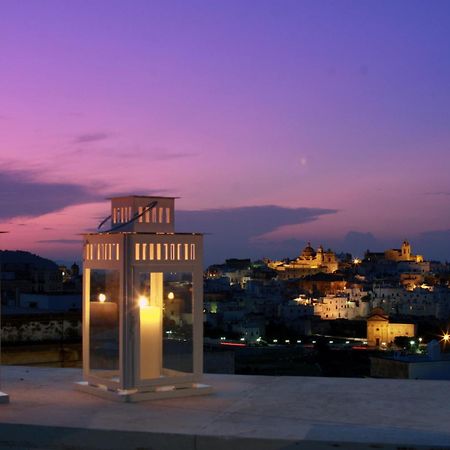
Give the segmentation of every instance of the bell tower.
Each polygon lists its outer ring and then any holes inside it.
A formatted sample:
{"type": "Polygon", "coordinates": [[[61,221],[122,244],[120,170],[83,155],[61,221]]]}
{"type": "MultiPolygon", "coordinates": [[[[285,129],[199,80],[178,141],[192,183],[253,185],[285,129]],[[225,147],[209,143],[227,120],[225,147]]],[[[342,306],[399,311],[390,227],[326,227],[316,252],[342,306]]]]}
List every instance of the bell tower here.
{"type": "Polygon", "coordinates": [[[411,247],[408,241],[406,240],[404,240],[402,244],[401,253],[401,259],[405,261],[407,261],[411,260],[411,247]]]}

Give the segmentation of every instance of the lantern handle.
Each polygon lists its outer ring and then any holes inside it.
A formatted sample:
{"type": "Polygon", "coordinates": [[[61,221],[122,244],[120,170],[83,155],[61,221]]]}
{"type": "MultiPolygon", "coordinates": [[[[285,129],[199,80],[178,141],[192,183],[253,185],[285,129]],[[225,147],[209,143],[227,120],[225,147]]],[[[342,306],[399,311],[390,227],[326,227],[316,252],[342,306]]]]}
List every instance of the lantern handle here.
{"type": "Polygon", "coordinates": [[[145,214],[149,211],[153,209],[158,203],[158,201],[154,200],[144,207],[142,212],[139,214],[135,213],[135,215],[128,221],[123,223],[119,223],[119,224],[113,227],[112,227],[108,230],[101,231],[101,227],[109,220],[111,219],[112,215],[110,215],[100,222],[100,223],[97,228],[98,231],[104,232],[106,233],[115,231],[130,224],[134,222],[145,214]]]}

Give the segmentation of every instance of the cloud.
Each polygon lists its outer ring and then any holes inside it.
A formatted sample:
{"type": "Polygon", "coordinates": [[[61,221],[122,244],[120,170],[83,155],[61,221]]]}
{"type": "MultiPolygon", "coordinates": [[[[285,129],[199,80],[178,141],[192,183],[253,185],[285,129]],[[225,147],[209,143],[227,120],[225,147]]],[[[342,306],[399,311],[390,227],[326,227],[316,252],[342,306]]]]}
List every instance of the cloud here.
{"type": "Polygon", "coordinates": [[[80,134],[74,138],[73,143],[78,144],[84,144],[94,142],[102,141],[107,139],[112,136],[111,135],[110,133],[102,132],[95,132],[93,133],[80,134]]]}
{"type": "Polygon", "coordinates": [[[194,157],[198,155],[198,153],[192,152],[170,152],[165,149],[157,148],[146,150],[138,150],[140,149],[125,151],[121,150],[117,151],[110,149],[104,149],[102,153],[106,156],[123,159],[132,158],[142,158],[144,157],[154,162],[162,162],[194,157]]]}
{"type": "Polygon", "coordinates": [[[176,231],[202,232],[206,233],[205,240],[205,263],[210,264],[222,261],[226,258],[237,257],[242,258],[249,257],[255,259],[272,255],[267,254],[269,248],[278,246],[278,243],[263,242],[257,237],[271,232],[282,226],[305,223],[316,220],[323,215],[336,213],[336,210],[315,208],[287,208],[268,205],[270,206],[254,206],[235,208],[203,210],[197,211],[176,211],[176,231]]]}
{"type": "Polygon", "coordinates": [[[383,245],[372,233],[368,232],[349,231],[344,237],[342,243],[337,247],[342,251],[352,253],[352,254],[362,256],[369,249],[372,251],[384,251],[383,245]]]}
{"type": "Polygon", "coordinates": [[[34,173],[17,170],[0,170],[0,220],[10,219],[17,217],[34,217],[49,213],[55,212],[69,206],[101,200],[105,197],[86,186],[77,184],[65,183],[56,183],[41,181],[34,179],[34,173]]]}
{"type": "MultiPolygon", "coordinates": [[[[122,145],[119,149],[112,146],[96,148],[95,153],[97,157],[107,158],[113,160],[145,160],[146,162],[151,161],[152,163],[177,161],[177,160],[197,157],[201,153],[185,151],[169,151],[163,148],[155,148],[143,149],[137,148],[125,150],[122,145]]],[[[90,157],[92,150],[89,146],[78,146],[69,150],[65,155],[66,157],[71,158],[90,157]]],[[[85,135],[81,141],[82,137],[77,138],[76,144],[92,142],[101,139],[88,139],[88,135],[85,135]]]]}
{"type": "Polygon", "coordinates": [[[402,241],[406,238],[411,244],[413,253],[423,255],[426,260],[450,261],[450,229],[425,231],[415,235],[398,237],[390,237],[380,238],[376,237],[370,232],[361,232],[351,231],[346,234],[343,239],[337,239],[329,241],[328,244],[337,251],[351,252],[355,256],[363,256],[366,250],[382,252],[391,248],[400,248],[402,241]]]}
{"type": "Polygon", "coordinates": [[[424,195],[433,196],[450,196],[450,192],[448,191],[438,191],[434,192],[428,192],[424,193],[424,195]]]}
{"type": "Polygon", "coordinates": [[[450,261],[450,229],[427,231],[420,233],[418,237],[410,244],[415,244],[415,248],[412,249],[418,253],[424,255],[425,259],[429,259],[443,261],[450,261]]]}
{"type": "Polygon", "coordinates": [[[47,240],[39,240],[35,242],[37,243],[42,243],[61,244],[81,244],[81,239],[51,239],[47,240]]]}
{"type": "Polygon", "coordinates": [[[174,153],[166,152],[160,152],[162,153],[157,153],[151,154],[152,158],[153,159],[157,161],[169,161],[179,159],[194,157],[198,155],[198,153],[186,152],[172,152],[174,153]]]}

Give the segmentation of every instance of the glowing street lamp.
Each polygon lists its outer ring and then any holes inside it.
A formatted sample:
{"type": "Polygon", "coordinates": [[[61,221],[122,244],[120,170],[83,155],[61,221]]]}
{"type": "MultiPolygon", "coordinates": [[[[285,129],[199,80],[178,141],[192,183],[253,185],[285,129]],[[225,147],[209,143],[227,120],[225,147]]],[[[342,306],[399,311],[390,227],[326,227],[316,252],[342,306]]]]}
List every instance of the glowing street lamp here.
{"type": "Polygon", "coordinates": [[[174,197],[129,196],[112,198],[112,215],[100,224],[98,232],[84,235],[83,282],[83,369],[84,381],[76,384],[78,389],[92,394],[117,400],[131,401],[211,393],[211,387],[200,383],[203,370],[203,275],[202,253],[203,235],[194,233],[174,233],[174,197]],[[112,226],[106,231],[100,231],[109,218],[112,226]]]}
{"type": "MultiPolygon", "coordinates": [[[[0,260],[0,370],[1,368],[1,302],[2,298],[1,291],[1,278],[2,274],[1,259],[0,260]]],[[[0,372],[0,404],[10,403],[9,402],[9,395],[1,391],[1,374],[0,372]]],[[[1,234],[9,233],[7,231],[0,231],[0,235],[1,234]]]]}

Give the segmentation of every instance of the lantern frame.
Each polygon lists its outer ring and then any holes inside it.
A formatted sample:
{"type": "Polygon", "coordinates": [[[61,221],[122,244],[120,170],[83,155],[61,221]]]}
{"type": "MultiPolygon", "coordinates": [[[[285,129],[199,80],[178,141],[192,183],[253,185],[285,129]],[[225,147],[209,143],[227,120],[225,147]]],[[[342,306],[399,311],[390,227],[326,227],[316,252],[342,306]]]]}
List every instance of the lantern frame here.
{"type": "MultiPolygon", "coordinates": [[[[77,383],[77,389],[117,400],[132,401],[180,396],[206,394],[211,392],[211,387],[201,383],[203,368],[203,235],[198,233],[174,233],[173,228],[173,198],[161,197],[128,197],[118,199],[121,204],[128,204],[137,198],[141,201],[153,201],[157,204],[172,201],[172,206],[164,207],[165,211],[172,207],[166,216],[172,219],[165,232],[160,220],[155,231],[151,224],[147,224],[147,232],[141,221],[130,219],[140,217],[136,205],[125,215],[128,225],[125,230],[112,230],[105,232],[84,234],[83,282],[83,382],[77,383]],[[190,304],[192,317],[192,372],[187,372],[167,369],[162,365],[163,349],[163,304],[164,274],[191,274],[190,304]],[[91,279],[94,270],[117,271],[119,290],[117,301],[118,327],[118,368],[110,372],[106,369],[101,377],[91,369],[91,311],[92,304],[91,279]],[[152,275],[159,284],[160,293],[153,295],[153,302],[162,302],[151,306],[159,309],[159,324],[152,332],[153,338],[145,337],[145,328],[147,324],[143,322],[142,307],[138,304],[139,278],[142,274],[149,275],[149,286],[156,291],[158,287],[151,286],[152,275]],[[149,365],[145,351],[157,352],[152,357],[154,369],[159,375],[144,377],[142,367],[149,365]],[[156,343],[155,333],[161,337],[156,343]],[[148,339],[153,339],[151,344],[148,339]]],[[[118,201],[113,198],[113,211],[118,201]]]]}

